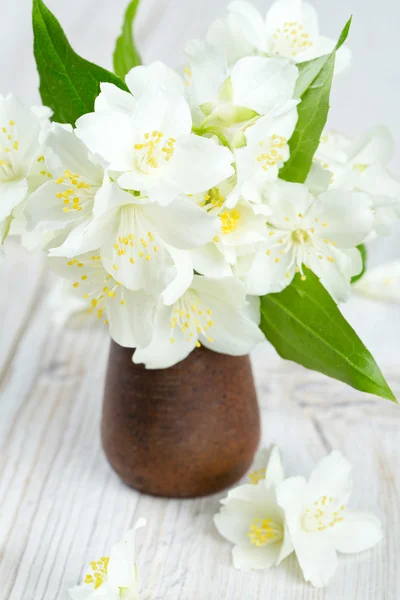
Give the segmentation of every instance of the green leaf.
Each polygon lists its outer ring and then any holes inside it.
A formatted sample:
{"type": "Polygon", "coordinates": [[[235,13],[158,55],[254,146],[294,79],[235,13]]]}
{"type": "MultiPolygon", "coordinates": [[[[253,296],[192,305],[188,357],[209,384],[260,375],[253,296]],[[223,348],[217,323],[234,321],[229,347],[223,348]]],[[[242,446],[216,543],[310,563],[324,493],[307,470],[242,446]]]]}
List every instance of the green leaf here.
{"type": "Polygon", "coordinates": [[[112,73],[94,64],[89,62],[77,55],[71,47],[58,21],[41,0],[33,0],[33,14],[34,52],[40,79],[40,91],[43,103],[54,111],[53,120],[58,122],[74,124],[79,117],[94,110],[95,100],[100,91],[100,82],[111,82],[122,89],[128,90],[124,83],[112,73]]]}
{"type": "Polygon", "coordinates": [[[367,269],[367,264],[368,254],[365,245],[360,245],[357,247],[360,252],[362,257],[363,267],[361,273],[353,277],[351,281],[353,283],[355,283],[361,279],[364,275],[367,269]]]}
{"type": "Polygon", "coordinates": [[[351,18],[343,29],[336,46],[332,53],[298,65],[299,75],[296,85],[295,96],[301,98],[301,102],[298,107],[298,121],[294,132],[289,142],[290,152],[290,157],[280,171],[280,178],[291,182],[304,183],[311,168],[313,158],[320,142],[320,138],[326,124],[330,106],[329,101],[332,82],[334,72],[336,51],[342,46],[348,35],[351,24],[351,18]]]}
{"type": "Polygon", "coordinates": [[[373,358],[355,332],[344,318],[333,300],[315,275],[308,269],[305,281],[298,274],[291,285],[279,294],[270,294],[261,298],[261,329],[267,338],[274,346],[282,358],[294,361],[305,367],[342,381],[361,391],[373,394],[397,402],[373,358]]]}
{"type": "Polygon", "coordinates": [[[132,0],[128,6],[125,15],[121,33],[117,40],[113,59],[115,72],[123,81],[132,68],[142,64],[141,56],[136,48],[133,35],[133,26],[139,5],[140,0],[132,0]]]}

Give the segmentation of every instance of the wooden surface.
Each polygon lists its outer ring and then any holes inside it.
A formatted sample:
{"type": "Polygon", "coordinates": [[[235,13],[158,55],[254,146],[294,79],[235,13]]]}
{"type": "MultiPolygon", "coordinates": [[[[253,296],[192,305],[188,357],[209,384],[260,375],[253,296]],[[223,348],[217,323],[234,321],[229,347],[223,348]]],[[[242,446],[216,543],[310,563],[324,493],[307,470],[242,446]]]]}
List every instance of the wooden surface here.
{"type": "MultiPolygon", "coordinates": [[[[383,520],[386,540],[377,548],[364,554],[343,559],[330,588],[318,591],[304,584],[293,556],[281,568],[263,573],[243,574],[231,568],[230,545],[217,535],[212,522],[221,495],[193,501],[163,500],[141,495],[124,486],[109,467],[100,447],[99,430],[103,383],[109,343],[106,330],[92,321],[77,329],[54,328],[46,301],[50,277],[38,258],[29,257],[23,250],[14,247],[0,275],[1,289],[8,290],[0,295],[2,324],[0,355],[0,429],[1,451],[0,484],[0,597],[9,600],[65,600],[67,588],[79,580],[87,563],[103,555],[140,516],[148,518],[148,527],[140,533],[138,547],[143,600],[254,600],[272,598],[291,600],[397,600],[400,596],[400,571],[397,557],[400,543],[399,485],[400,408],[388,402],[363,395],[343,385],[280,360],[266,343],[255,352],[253,361],[262,413],[264,444],[279,443],[289,474],[309,473],[316,461],[334,448],[342,451],[355,466],[356,489],[352,505],[374,511],[383,520]]],[[[399,349],[400,323],[398,306],[385,306],[355,298],[346,311],[379,359],[394,391],[400,397],[399,349]]]]}
{"type": "MultiPolygon", "coordinates": [[[[371,510],[383,520],[386,536],[381,546],[360,556],[343,558],[330,588],[317,591],[304,583],[293,556],[280,569],[245,575],[232,569],[229,544],[218,536],[211,521],[221,495],[195,501],[167,501],[139,495],[123,485],[109,467],[100,448],[99,425],[103,383],[109,343],[107,332],[91,321],[76,330],[54,327],[47,302],[50,281],[41,259],[14,247],[0,272],[0,600],[65,600],[67,588],[79,581],[88,562],[107,553],[114,542],[141,516],[148,518],[148,527],[140,532],[138,543],[142,600],[398,600],[400,596],[399,550],[400,546],[400,409],[392,404],[356,392],[343,385],[280,360],[267,344],[257,350],[253,358],[263,419],[263,443],[279,443],[289,474],[308,474],[317,461],[333,448],[341,450],[355,466],[356,487],[352,507],[371,510]]],[[[352,45],[356,52],[354,72],[335,90],[333,124],[358,135],[367,124],[388,122],[400,143],[398,56],[398,26],[400,11],[397,0],[381,0],[379,14],[373,1],[337,0],[334,7],[324,2],[325,28],[332,36],[352,11],[356,16],[352,45]]],[[[139,37],[146,60],[163,57],[172,64],[179,64],[178,50],[186,39],[204,33],[208,21],[220,12],[226,0],[143,0],[139,37]]],[[[49,0],[48,4],[58,14],[78,52],[108,67],[125,0],[69,0],[49,0]]],[[[2,5],[2,35],[0,41],[1,92],[16,91],[30,102],[37,101],[37,80],[31,55],[30,0],[20,0],[2,5]]],[[[347,316],[378,359],[395,393],[400,397],[400,307],[379,304],[355,297],[344,309],[347,316]]],[[[399,255],[398,241],[381,243],[373,260],[399,255]]]]}

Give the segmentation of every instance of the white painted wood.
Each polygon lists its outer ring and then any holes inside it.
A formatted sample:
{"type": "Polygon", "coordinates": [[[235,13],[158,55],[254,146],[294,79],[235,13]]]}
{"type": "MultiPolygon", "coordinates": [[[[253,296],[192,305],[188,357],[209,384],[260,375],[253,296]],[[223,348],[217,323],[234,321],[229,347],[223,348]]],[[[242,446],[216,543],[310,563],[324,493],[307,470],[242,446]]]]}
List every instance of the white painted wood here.
{"type": "MultiPolygon", "coordinates": [[[[10,357],[0,383],[1,420],[0,425],[1,457],[0,490],[0,587],[6,600],[61,600],[66,598],[65,590],[79,580],[87,563],[101,555],[142,515],[148,519],[149,525],[139,536],[139,560],[143,600],[254,600],[261,598],[348,600],[397,600],[400,594],[400,572],[397,559],[400,538],[398,449],[400,445],[400,412],[395,405],[356,392],[339,383],[280,360],[267,344],[257,350],[253,358],[263,417],[264,444],[277,443],[281,446],[289,474],[309,473],[316,461],[334,448],[341,450],[354,464],[357,484],[352,506],[372,510],[383,520],[386,533],[384,542],[375,550],[355,557],[344,558],[330,588],[318,591],[303,583],[295,559],[291,558],[281,568],[265,573],[243,574],[232,569],[230,558],[230,545],[218,536],[211,521],[221,495],[193,501],[161,500],[140,495],[122,485],[109,467],[100,449],[99,424],[103,379],[108,349],[108,335],[101,326],[88,322],[81,330],[51,327],[49,311],[45,302],[48,287],[45,275],[42,283],[26,290],[25,310],[18,313],[19,323],[25,323],[17,344],[10,344],[10,357]]],[[[386,306],[378,305],[383,335],[377,335],[374,321],[363,320],[362,332],[387,365],[385,372],[395,392],[400,396],[400,377],[395,355],[390,360],[385,351],[385,341],[394,350],[400,324],[394,325],[386,306]]],[[[13,249],[11,262],[25,265],[26,273],[37,266],[22,250],[13,249]]],[[[375,305],[356,298],[347,312],[369,311],[375,305]]],[[[10,319],[2,325],[8,339],[15,334],[15,326],[10,319]]],[[[21,279],[16,278],[10,292],[17,296],[24,286],[21,279]]]]}
{"type": "MultiPolygon", "coordinates": [[[[400,415],[398,407],[351,390],[345,386],[280,360],[266,343],[253,356],[263,418],[264,444],[280,444],[289,474],[309,473],[316,461],[333,448],[341,450],[355,465],[356,489],[352,505],[374,511],[385,523],[385,541],[377,548],[360,556],[344,558],[330,588],[315,590],[303,582],[294,558],[290,558],[281,568],[263,573],[243,574],[232,569],[229,544],[219,538],[211,522],[221,496],[182,502],[144,497],[123,486],[107,464],[101,450],[98,434],[103,381],[109,341],[106,331],[91,322],[78,330],[52,327],[47,301],[49,279],[40,257],[31,257],[16,247],[0,270],[0,598],[6,600],[65,600],[67,588],[78,582],[88,562],[106,553],[139,516],[147,517],[149,525],[138,537],[142,600],[253,600],[275,598],[289,600],[396,600],[400,597],[400,569],[397,561],[400,544],[400,471],[398,452],[400,445],[400,415]]],[[[333,36],[351,11],[356,15],[352,45],[355,50],[355,69],[335,90],[333,124],[360,134],[365,123],[389,122],[400,140],[397,24],[400,16],[400,5],[394,0],[383,0],[378,4],[363,0],[341,0],[321,6],[326,31],[333,36]]],[[[146,61],[162,57],[171,64],[180,64],[179,49],[186,39],[204,33],[208,22],[222,10],[225,0],[143,0],[137,31],[146,61]]],[[[125,1],[71,0],[48,0],[48,5],[57,13],[78,52],[110,68],[110,57],[125,1]]],[[[13,90],[31,102],[38,101],[36,72],[31,54],[30,0],[19,0],[2,4],[2,34],[0,38],[1,92],[13,90]]],[[[400,325],[399,309],[355,297],[343,310],[379,360],[395,392],[400,397],[399,347],[400,325]]],[[[399,255],[398,243],[389,242],[376,251],[382,256],[399,255]]]]}

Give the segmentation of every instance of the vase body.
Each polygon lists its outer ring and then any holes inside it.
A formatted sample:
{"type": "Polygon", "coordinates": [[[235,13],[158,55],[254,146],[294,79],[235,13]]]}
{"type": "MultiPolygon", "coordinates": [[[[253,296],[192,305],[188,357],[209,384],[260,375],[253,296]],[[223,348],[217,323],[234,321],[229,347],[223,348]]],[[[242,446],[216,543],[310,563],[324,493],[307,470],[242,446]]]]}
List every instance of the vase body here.
{"type": "Polygon", "coordinates": [[[203,348],[198,349],[182,362],[166,370],[146,370],[144,366],[132,364],[133,349],[122,348],[112,341],[106,379],[102,423],[102,441],[104,450],[111,465],[125,483],[141,492],[166,497],[195,497],[215,493],[237,482],[246,472],[250,466],[259,443],[260,433],[260,417],[249,357],[233,357],[215,353],[203,348]]]}

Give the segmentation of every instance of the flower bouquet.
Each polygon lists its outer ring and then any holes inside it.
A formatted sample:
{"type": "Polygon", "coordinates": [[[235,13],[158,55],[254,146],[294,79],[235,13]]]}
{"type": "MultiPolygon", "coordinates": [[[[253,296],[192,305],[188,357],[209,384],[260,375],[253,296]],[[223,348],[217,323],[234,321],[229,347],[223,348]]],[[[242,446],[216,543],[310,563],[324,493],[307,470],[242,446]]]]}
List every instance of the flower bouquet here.
{"type": "Polygon", "coordinates": [[[388,234],[392,220],[400,217],[400,185],[386,169],[394,145],[387,129],[378,127],[355,141],[325,130],[333,77],[350,64],[350,52],[345,45],[351,19],[335,42],[320,35],[315,9],[300,0],[277,0],[264,18],[249,2],[238,0],[229,4],[227,16],[213,23],[205,40],[188,42],[182,63],[186,65],[176,72],[159,61],[143,67],[131,33],[139,1],[130,2],[114,55],[114,74],[85,60],[73,51],[58,21],[41,0],[33,0],[34,48],[44,108],[27,109],[13,95],[0,97],[0,217],[1,249],[14,223],[23,223],[31,244],[45,251],[50,267],[69,282],[71,292],[87,302],[88,311],[107,324],[114,342],[132,354],[134,363],[156,371],[178,365],[201,347],[228,356],[244,356],[266,338],[282,357],[346,383],[364,392],[395,400],[371,354],[342,315],[337,305],[349,298],[352,282],[361,277],[366,267],[365,241],[371,236],[388,234]]]}

